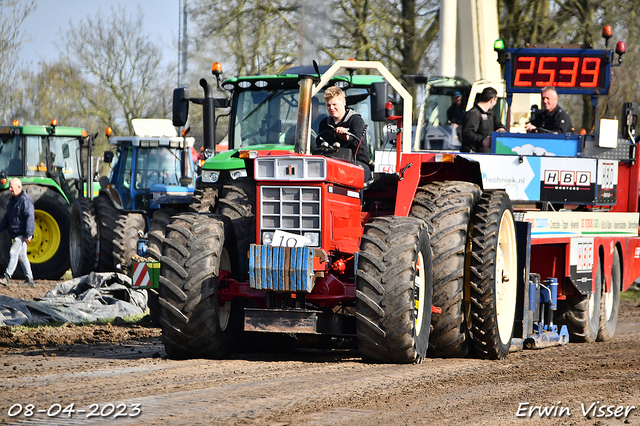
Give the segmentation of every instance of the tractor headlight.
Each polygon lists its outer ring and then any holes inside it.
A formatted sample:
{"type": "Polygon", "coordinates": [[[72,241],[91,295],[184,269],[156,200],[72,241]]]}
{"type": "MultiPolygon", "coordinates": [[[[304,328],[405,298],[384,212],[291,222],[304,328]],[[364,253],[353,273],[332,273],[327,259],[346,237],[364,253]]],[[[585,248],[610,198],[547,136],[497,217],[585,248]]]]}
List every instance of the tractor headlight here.
{"type": "Polygon", "coordinates": [[[201,177],[202,181],[205,182],[210,183],[214,183],[218,181],[220,173],[219,171],[203,171],[201,177]]]}
{"type": "Polygon", "coordinates": [[[263,232],[262,237],[262,244],[265,245],[271,245],[273,238],[274,233],[272,232],[263,232]]]}
{"type": "Polygon", "coordinates": [[[308,242],[308,246],[313,247],[319,247],[320,245],[319,238],[320,240],[320,234],[317,232],[303,232],[305,233],[303,235],[307,238],[308,242]]]}
{"type": "Polygon", "coordinates": [[[239,170],[235,170],[230,172],[230,175],[233,180],[244,177],[247,177],[247,173],[246,169],[241,169],[239,170]]]}

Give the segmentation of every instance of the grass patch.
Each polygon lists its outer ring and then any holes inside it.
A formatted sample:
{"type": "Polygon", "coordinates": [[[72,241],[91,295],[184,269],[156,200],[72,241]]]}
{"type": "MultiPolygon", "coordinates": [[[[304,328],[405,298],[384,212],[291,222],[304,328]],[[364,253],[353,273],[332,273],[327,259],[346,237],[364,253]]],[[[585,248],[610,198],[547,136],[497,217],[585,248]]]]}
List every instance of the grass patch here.
{"type": "Polygon", "coordinates": [[[636,289],[630,289],[620,294],[621,300],[640,301],[640,290],[636,289]]]}

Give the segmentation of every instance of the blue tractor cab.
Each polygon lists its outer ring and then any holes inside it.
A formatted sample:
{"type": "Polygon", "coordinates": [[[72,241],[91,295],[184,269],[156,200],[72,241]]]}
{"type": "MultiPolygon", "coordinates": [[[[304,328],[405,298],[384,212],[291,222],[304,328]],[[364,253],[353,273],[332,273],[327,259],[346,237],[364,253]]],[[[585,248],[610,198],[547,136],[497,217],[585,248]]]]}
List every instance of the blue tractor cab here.
{"type": "Polygon", "coordinates": [[[194,140],[192,137],[179,137],[170,120],[146,119],[135,119],[133,123],[135,132],[133,136],[109,137],[109,143],[118,147],[114,156],[109,150],[103,159],[110,162],[110,169],[107,177],[101,181],[104,190],[118,210],[137,211],[147,213],[165,207],[181,208],[179,205],[188,206],[195,188],[194,177],[194,162],[192,156],[194,140]],[[186,167],[184,175],[182,157],[186,167]]]}

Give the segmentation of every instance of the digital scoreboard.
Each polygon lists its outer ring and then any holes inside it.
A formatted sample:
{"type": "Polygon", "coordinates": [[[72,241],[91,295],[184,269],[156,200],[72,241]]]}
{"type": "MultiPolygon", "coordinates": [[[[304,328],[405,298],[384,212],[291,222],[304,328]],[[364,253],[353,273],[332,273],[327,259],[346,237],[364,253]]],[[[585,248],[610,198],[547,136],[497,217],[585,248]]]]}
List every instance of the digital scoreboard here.
{"type": "Polygon", "coordinates": [[[506,77],[507,91],[515,93],[537,93],[545,86],[554,86],[559,94],[604,94],[608,93],[611,77],[612,51],[608,50],[578,49],[558,49],[524,48],[522,49],[506,49],[509,54],[506,71],[506,77]]]}

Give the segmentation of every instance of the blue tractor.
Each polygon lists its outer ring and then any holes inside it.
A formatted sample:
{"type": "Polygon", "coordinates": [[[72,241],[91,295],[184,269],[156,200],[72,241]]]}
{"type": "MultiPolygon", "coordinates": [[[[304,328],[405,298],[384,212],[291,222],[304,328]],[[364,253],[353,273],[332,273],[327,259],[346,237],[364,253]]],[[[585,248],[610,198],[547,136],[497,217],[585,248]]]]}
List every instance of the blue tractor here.
{"type": "Polygon", "coordinates": [[[106,151],[103,160],[111,165],[108,174],[99,178],[100,188],[97,198],[78,198],[73,205],[70,238],[70,260],[73,277],[85,275],[92,271],[127,273],[133,257],[137,252],[138,238],[147,234],[150,254],[159,253],[166,226],[173,214],[187,210],[195,188],[194,177],[193,145],[194,139],[190,137],[179,137],[170,120],[150,119],[133,119],[134,136],[110,136],[108,142],[116,147],[116,152],[106,151]]]}

